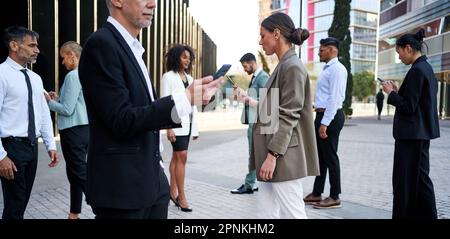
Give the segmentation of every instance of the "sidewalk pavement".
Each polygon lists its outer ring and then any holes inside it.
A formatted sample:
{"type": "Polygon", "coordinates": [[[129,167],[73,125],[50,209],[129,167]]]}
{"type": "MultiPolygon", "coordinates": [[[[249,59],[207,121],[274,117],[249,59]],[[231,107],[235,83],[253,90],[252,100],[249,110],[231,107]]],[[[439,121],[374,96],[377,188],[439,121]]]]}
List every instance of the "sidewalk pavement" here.
{"type": "MultiPolygon", "coordinates": [[[[170,202],[168,219],[218,219],[229,218],[236,219],[256,217],[255,203],[258,192],[250,195],[231,195],[230,190],[240,186],[247,171],[247,143],[245,127],[238,123],[241,110],[237,109],[233,112],[210,112],[200,114],[201,134],[197,141],[191,141],[186,172],[186,193],[193,211],[190,213],[182,212],[170,202]],[[215,131],[223,126],[228,130],[215,131]]],[[[391,218],[392,192],[391,180],[394,143],[392,136],[392,118],[385,118],[379,121],[372,117],[348,119],[340,137],[339,152],[341,163],[342,193],[343,208],[337,209],[315,209],[310,206],[306,207],[308,217],[314,219],[328,219],[391,218]]],[[[64,161],[55,169],[46,169],[48,161],[44,148],[40,144],[40,165],[33,192],[24,218],[66,218],[69,207],[69,186],[64,172],[65,168],[64,161]]],[[[435,188],[439,218],[450,218],[450,181],[448,177],[450,173],[449,161],[450,149],[450,121],[441,121],[441,138],[432,141],[430,150],[431,176],[435,188]]],[[[167,176],[171,152],[170,145],[163,135],[164,148],[163,157],[167,176]]],[[[312,190],[314,177],[308,177],[303,180],[304,195],[312,190]]],[[[81,218],[93,218],[94,216],[89,206],[84,203],[81,218]]],[[[328,182],[323,196],[328,196],[328,182]]],[[[4,201],[0,198],[0,213],[4,201]]]]}

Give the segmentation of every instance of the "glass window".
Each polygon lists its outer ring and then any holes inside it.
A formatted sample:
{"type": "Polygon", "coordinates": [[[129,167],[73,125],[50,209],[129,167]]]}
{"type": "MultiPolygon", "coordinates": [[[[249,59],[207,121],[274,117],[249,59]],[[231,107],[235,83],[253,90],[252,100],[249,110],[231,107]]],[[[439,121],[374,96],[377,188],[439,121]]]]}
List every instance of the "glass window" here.
{"type": "Polygon", "coordinates": [[[334,10],[334,1],[330,0],[324,0],[326,1],[315,2],[314,9],[314,14],[316,15],[333,14],[334,10]]]}
{"type": "Polygon", "coordinates": [[[351,3],[352,8],[355,9],[361,9],[373,12],[378,12],[379,6],[379,1],[371,0],[353,0],[351,3]]]}
{"type": "Polygon", "coordinates": [[[379,51],[382,51],[395,47],[396,38],[390,37],[392,38],[389,38],[383,39],[378,42],[379,46],[379,51]]]}
{"type": "Polygon", "coordinates": [[[314,23],[315,29],[313,30],[317,31],[328,30],[330,27],[332,23],[333,19],[333,15],[327,15],[329,16],[318,17],[314,18],[314,23]]]}
{"type": "Polygon", "coordinates": [[[386,9],[391,7],[395,5],[395,0],[382,0],[380,6],[380,12],[385,10],[386,9]]]}
{"type": "Polygon", "coordinates": [[[351,67],[352,74],[364,71],[374,72],[375,70],[375,62],[368,62],[364,61],[352,60],[351,67]]]}
{"type": "Polygon", "coordinates": [[[273,10],[277,9],[280,9],[281,5],[280,0],[272,0],[271,9],[273,10]]]}
{"type": "MultiPolygon", "coordinates": [[[[426,38],[440,34],[439,33],[439,29],[441,21],[441,18],[439,18],[434,21],[421,25],[415,28],[410,29],[407,33],[415,33],[420,29],[424,29],[425,31],[425,36],[426,38]]],[[[403,33],[395,37],[398,38],[402,35],[405,33],[403,33]]]]}
{"type": "Polygon", "coordinates": [[[352,44],[351,47],[352,58],[357,58],[361,59],[374,60],[376,59],[376,48],[375,46],[371,46],[358,44],[352,44]]]}
{"type": "Polygon", "coordinates": [[[425,3],[424,4],[426,5],[434,2],[438,0],[425,0],[425,3]]]}
{"type": "Polygon", "coordinates": [[[391,7],[392,7],[401,1],[402,0],[382,0],[380,6],[380,12],[381,12],[391,7]]]}
{"type": "Polygon", "coordinates": [[[376,30],[363,28],[355,27],[353,30],[352,40],[355,41],[359,41],[369,43],[376,43],[376,30]]]}
{"type": "MultiPolygon", "coordinates": [[[[386,50],[395,47],[395,43],[398,38],[402,35],[406,33],[410,33],[414,34],[415,33],[420,29],[424,29],[425,31],[425,36],[426,38],[437,35],[439,34],[439,30],[441,19],[442,18],[440,18],[436,20],[417,27],[409,30],[399,35],[380,40],[378,43],[379,43],[380,51],[386,50]]],[[[450,30],[450,15],[449,15],[447,16],[446,16],[441,30],[443,34],[444,33],[450,30]]]]}
{"type": "Polygon", "coordinates": [[[354,10],[352,11],[351,12],[351,24],[355,24],[360,25],[372,27],[377,27],[377,18],[378,18],[377,14],[368,13],[354,10]]]}
{"type": "Polygon", "coordinates": [[[410,10],[409,9],[410,12],[415,11],[423,7],[424,5],[424,0],[413,0],[415,1],[410,1],[409,4],[409,8],[410,10]]]}
{"type": "Polygon", "coordinates": [[[444,33],[450,31],[450,15],[447,15],[444,20],[444,24],[443,22],[441,33],[444,33]]]}

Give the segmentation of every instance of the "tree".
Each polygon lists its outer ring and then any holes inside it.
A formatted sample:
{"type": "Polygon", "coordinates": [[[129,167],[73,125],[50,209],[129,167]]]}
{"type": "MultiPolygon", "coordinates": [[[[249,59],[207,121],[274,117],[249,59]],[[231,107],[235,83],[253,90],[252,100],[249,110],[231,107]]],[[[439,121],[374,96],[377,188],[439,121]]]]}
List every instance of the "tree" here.
{"type": "Polygon", "coordinates": [[[367,97],[374,94],[376,90],[376,82],[374,78],[374,74],[372,72],[364,71],[363,72],[357,73],[354,76],[353,95],[361,101],[367,102],[367,97]]]}
{"type": "Polygon", "coordinates": [[[352,41],[349,28],[350,20],[351,0],[335,0],[335,4],[333,21],[328,31],[328,36],[334,37],[340,40],[339,61],[346,67],[348,74],[345,99],[343,105],[344,111],[346,115],[351,115],[352,113],[351,105],[352,101],[353,79],[351,72],[350,53],[350,45],[352,41]]]}
{"type": "Polygon", "coordinates": [[[270,69],[266,60],[263,53],[260,51],[258,51],[258,53],[263,69],[267,74],[270,74],[270,69]]]}

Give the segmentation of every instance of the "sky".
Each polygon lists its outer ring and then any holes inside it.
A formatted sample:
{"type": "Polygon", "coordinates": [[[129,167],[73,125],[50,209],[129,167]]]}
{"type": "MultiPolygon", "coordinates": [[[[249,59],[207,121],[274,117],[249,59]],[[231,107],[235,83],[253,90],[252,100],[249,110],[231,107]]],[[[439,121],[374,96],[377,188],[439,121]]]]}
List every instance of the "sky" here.
{"type": "Polygon", "coordinates": [[[259,9],[258,0],[190,0],[190,4],[189,8],[196,21],[202,26],[204,30],[217,45],[217,68],[226,63],[232,64],[232,70],[234,71],[242,69],[238,59],[247,52],[251,52],[256,55],[259,48],[258,42],[259,40],[259,30],[258,19],[259,9]]]}

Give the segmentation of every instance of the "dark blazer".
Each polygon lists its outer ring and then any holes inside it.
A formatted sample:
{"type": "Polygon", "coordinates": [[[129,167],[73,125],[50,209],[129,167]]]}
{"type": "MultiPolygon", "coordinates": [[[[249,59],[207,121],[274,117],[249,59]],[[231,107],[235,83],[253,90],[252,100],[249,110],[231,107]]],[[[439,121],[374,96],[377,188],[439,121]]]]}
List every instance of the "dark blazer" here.
{"type": "Polygon", "coordinates": [[[400,140],[412,139],[427,140],[433,139],[440,136],[439,127],[439,122],[437,108],[437,81],[431,66],[427,61],[427,56],[421,56],[413,63],[397,93],[392,91],[388,97],[388,103],[396,107],[393,126],[393,135],[395,139],[400,140]]]}
{"type": "Polygon", "coordinates": [[[384,92],[379,91],[376,95],[376,103],[379,104],[383,104],[384,99],[385,97],[383,93],[384,92]]]}
{"type": "MultiPolygon", "coordinates": [[[[171,119],[171,113],[174,103],[170,95],[152,102],[144,76],[131,50],[121,35],[112,24],[106,23],[103,27],[89,37],[84,47],[80,60],[79,73],[87,108],[90,131],[90,137],[87,164],[87,203],[92,206],[109,208],[132,209],[142,208],[151,206],[156,200],[156,195],[160,182],[159,174],[161,169],[159,162],[160,158],[159,145],[159,129],[181,127],[171,119]]],[[[156,97],[154,89],[152,94],[156,97]]]]}

